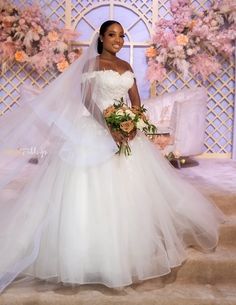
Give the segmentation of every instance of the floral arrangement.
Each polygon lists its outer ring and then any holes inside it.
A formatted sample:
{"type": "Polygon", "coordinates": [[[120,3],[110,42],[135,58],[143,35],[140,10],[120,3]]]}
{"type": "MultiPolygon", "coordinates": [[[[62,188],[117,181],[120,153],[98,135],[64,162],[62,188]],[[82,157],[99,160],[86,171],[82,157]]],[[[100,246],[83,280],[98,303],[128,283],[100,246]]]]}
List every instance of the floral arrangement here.
{"type": "Polygon", "coordinates": [[[77,48],[73,49],[71,46],[71,42],[76,38],[78,34],[72,30],[59,28],[57,23],[46,18],[43,14],[39,6],[35,5],[30,6],[20,9],[8,1],[0,0],[0,64],[3,71],[6,71],[8,65],[14,62],[26,63],[32,66],[36,71],[40,72],[47,68],[54,69],[59,72],[63,72],[67,67],[81,55],[81,49],[77,48]]]}
{"type": "Polygon", "coordinates": [[[190,0],[171,0],[171,10],[173,17],[171,20],[161,19],[157,22],[155,27],[152,44],[146,51],[146,55],[148,58],[148,67],[147,76],[150,81],[161,81],[165,78],[168,71],[175,70],[181,73],[186,77],[190,71],[194,75],[199,76],[204,80],[212,73],[219,73],[221,66],[218,55],[220,55],[228,59],[233,55],[234,47],[234,41],[236,37],[236,0],[216,0],[209,9],[196,14],[191,7],[190,0]]]}
{"type": "Polygon", "coordinates": [[[126,156],[131,154],[131,149],[128,142],[131,134],[136,133],[137,129],[143,132],[147,135],[155,133],[157,129],[155,125],[151,124],[145,114],[146,110],[144,106],[138,107],[139,106],[128,107],[124,102],[123,97],[121,99],[117,101],[112,105],[105,109],[103,112],[104,117],[107,124],[111,131],[117,131],[123,135],[126,140],[117,143],[118,149],[118,154],[124,153],[126,156]]]}

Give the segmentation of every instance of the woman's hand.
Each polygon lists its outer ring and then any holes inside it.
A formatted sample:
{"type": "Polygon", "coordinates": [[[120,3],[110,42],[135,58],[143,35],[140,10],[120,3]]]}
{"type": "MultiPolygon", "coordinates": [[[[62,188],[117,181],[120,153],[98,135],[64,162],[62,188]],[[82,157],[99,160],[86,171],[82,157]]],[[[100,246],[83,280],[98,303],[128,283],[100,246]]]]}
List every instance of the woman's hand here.
{"type": "Polygon", "coordinates": [[[128,136],[128,140],[133,140],[137,133],[137,131],[135,128],[134,130],[130,132],[128,136]]]}
{"type": "Polygon", "coordinates": [[[112,136],[115,142],[121,144],[122,142],[126,142],[131,140],[135,137],[137,132],[136,129],[134,130],[127,135],[125,135],[119,131],[110,130],[112,136]]]}

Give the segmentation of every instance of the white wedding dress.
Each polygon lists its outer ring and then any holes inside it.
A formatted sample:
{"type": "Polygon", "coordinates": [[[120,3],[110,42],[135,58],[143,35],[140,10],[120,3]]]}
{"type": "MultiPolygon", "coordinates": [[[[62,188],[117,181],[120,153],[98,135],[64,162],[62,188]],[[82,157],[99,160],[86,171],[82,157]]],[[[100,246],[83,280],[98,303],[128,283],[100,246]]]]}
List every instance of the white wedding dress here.
{"type": "MultiPolygon", "coordinates": [[[[73,149],[65,144],[59,152],[48,160],[26,185],[23,189],[18,190],[15,200],[18,206],[22,205],[22,209],[16,218],[12,212],[12,223],[7,232],[1,233],[0,246],[4,235],[12,236],[1,250],[0,259],[0,273],[6,286],[8,274],[13,274],[21,264],[21,273],[43,279],[52,279],[59,282],[84,284],[89,283],[102,283],[109,287],[118,287],[130,284],[135,281],[156,277],[169,273],[173,267],[179,266],[187,258],[186,247],[194,245],[206,250],[214,249],[218,242],[218,228],[224,217],[220,210],[190,185],[183,181],[151,142],[143,134],[139,133],[130,143],[132,154],[127,157],[115,154],[115,144],[113,154],[105,156],[102,162],[90,162],[90,166],[80,166],[80,159],[94,154],[90,147],[85,141],[73,149]],[[78,162],[68,162],[69,149],[78,162]],[[65,151],[67,156],[65,161],[65,151]]],[[[101,110],[112,104],[114,100],[127,96],[128,89],[134,84],[134,74],[129,71],[122,74],[111,70],[86,73],[83,78],[92,78],[98,83],[97,102],[101,110]]],[[[106,138],[111,138],[108,132],[103,128],[87,113],[76,127],[78,132],[94,142],[95,149],[102,151],[106,138]]],[[[38,165],[31,165],[33,169],[38,165]]]]}

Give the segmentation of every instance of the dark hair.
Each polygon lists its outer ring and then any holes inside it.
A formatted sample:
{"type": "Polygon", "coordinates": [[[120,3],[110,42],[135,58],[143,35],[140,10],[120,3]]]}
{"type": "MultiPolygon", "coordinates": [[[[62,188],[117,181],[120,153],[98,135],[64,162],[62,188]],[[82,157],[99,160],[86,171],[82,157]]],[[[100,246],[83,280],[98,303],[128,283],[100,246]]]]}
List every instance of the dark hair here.
{"type": "MultiPolygon", "coordinates": [[[[99,35],[104,36],[104,35],[110,25],[111,26],[113,24],[117,24],[121,25],[118,21],[112,20],[107,20],[109,21],[105,21],[101,26],[99,31],[99,35]]],[[[97,51],[100,55],[102,52],[103,48],[103,44],[100,39],[100,37],[98,37],[97,47],[97,51]]]]}

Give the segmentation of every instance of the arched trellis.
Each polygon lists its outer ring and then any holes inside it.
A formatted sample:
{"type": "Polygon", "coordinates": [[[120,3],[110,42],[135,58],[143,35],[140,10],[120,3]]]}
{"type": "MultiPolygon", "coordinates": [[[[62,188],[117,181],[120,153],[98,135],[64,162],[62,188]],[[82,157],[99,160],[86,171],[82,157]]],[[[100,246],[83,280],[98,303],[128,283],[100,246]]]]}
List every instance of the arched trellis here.
{"type": "MultiPolygon", "coordinates": [[[[82,8],[78,15],[71,19],[72,14],[71,14],[73,7],[72,1],[69,6],[69,3],[66,8],[66,25],[74,29],[79,28],[79,24],[82,20],[88,24],[95,32],[99,29],[94,26],[87,16],[93,11],[98,10],[102,7],[109,7],[109,19],[114,19],[114,9],[119,7],[131,12],[135,14],[136,18],[131,25],[127,27],[123,25],[128,41],[125,41],[125,46],[130,48],[130,52],[129,61],[131,65],[133,64],[134,52],[134,47],[147,47],[149,44],[148,40],[150,40],[153,22],[153,18],[149,18],[137,7],[133,5],[137,2],[133,0],[132,4],[128,4],[127,1],[111,1],[102,1],[104,2],[99,2],[89,6],[82,8]],[[149,38],[145,41],[132,41],[131,37],[130,30],[134,28],[140,21],[145,25],[146,28],[147,38],[149,38]]],[[[85,46],[89,46],[91,39],[88,40],[81,40],[79,45],[85,46]]]]}
{"type": "MultiPolygon", "coordinates": [[[[236,160],[236,148],[234,151],[232,146],[236,147],[236,137],[233,138],[233,129],[236,135],[236,128],[234,111],[235,107],[235,64],[225,62],[222,74],[214,76],[204,84],[208,90],[209,99],[208,104],[208,122],[206,132],[206,139],[205,143],[206,149],[206,153],[211,156],[224,157],[228,157],[233,156],[236,160]]],[[[160,17],[167,17],[170,13],[169,4],[169,0],[156,0],[152,1],[146,0],[102,1],[80,0],[54,0],[50,1],[44,0],[39,0],[40,4],[45,8],[48,15],[60,20],[62,24],[76,28],[80,20],[85,17],[91,10],[100,8],[109,7],[109,18],[113,18],[115,9],[119,7],[127,9],[127,13],[132,11],[145,25],[150,36],[155,21],[160,17]]],[[[25,70],[24,65],[13,65],[9,69],[1,78],[0,99],[0,112],[4,112],[4,109],[12,110],[15,105],[19,105],[19,89],[22,83],[27,80],[41,88],[45,87],[56,75],[50,71],[46,71],[40,75],[31,70],[25,70]]],[[[157,86],[157,93],[159,94],[185,87],[191,87],[201,85],[199,81],[190,76],[187,80],[183,80],[181,76],[171,72],[163,83],[157,86]]],[[[131,26],[125,28],[128,35],[128,40],[125,45],[130,48],[129,59],[132,65],[135,54],[134,48],[145,48],[148,43],[148,39],[144,39],[139,41],[133,41],[133,37],[129,33],[138,21],[131,26]]],[[[193,0],[192,3],[198,11],[210,5],[210,0],[193,0]]],[[[139,62],[134,62],[134,68],[140,68],[140,74],[145,72],[145,66],[139,67],[139,62]]],[[[84,46],[88,45],[90,39],[85,39],[80,41],[84,46]]],[[[79,31],[83,33],[83,28],[78,28],[79,31]]],[[[21,0],[22,4],[25,5],[26,1],[21,0]]],[[[142,57],[144,52],[138,54],[142,57]]],[[[19,4],[19,0],[14,0],[19,4]]]]}

